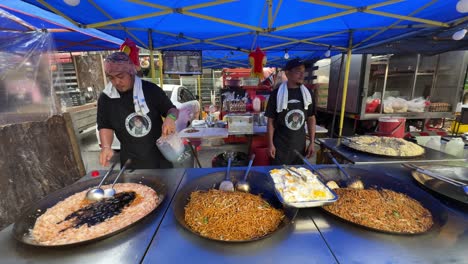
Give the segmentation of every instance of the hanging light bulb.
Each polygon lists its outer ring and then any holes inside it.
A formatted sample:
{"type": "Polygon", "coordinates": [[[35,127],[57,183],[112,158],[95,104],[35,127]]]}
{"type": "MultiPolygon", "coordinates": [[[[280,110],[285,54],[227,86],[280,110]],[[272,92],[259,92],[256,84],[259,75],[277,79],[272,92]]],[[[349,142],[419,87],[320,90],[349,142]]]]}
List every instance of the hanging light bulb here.
{"type": "Polygon", "coordinates": [[[465,36],[468,31],[467,29],[464,29],[460,30],[456,32],[452,35],[452,38],[455,40],[462,40],[465,36]]]}
{"type": "Polygon", "coordinates": [[[456,10],[461,13],[467,13],[468,11],[468,0],[462,0],[458,1],[456,6],[456,10]]]}
{"type": "Polygon", "coordinates": [[[80,0],[64,0],[64,2],[68,5],[72,6],[76,6],[80,4],[80,0]]]}
{"type": "Polygon", "coordinates": [[[290,57],[289,52],[288,54],[288,50],[285,50],[284,59],[289,59],[290,57]]]}
{"type": "Polygon", "coordinates": [[[331,47],[330,45],[328,49],[324,54],[324,56],[328,58],[329,56],[330,58],[331,52],[331,47]]]}

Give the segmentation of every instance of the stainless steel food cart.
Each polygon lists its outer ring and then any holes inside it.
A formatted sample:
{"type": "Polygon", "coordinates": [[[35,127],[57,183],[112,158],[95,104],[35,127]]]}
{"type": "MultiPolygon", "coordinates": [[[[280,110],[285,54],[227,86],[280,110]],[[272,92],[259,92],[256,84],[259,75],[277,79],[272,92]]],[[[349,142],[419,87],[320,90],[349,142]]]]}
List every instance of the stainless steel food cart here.
{"type": "MultiPolygon", "coordinates": [[[[29,246],[16,241],[12,236],[12,225],[0,232],[0,254],[2,263],[237,263],[241,262],[254,263],[432,263],[467,263],[466,252],[468,245],[468,211],[465,205],[461,205],[433,193],[427,193],[430,202],[438,205],[443,211],[439,218],[443,219],[437,227],[424,234],[411,236],[380,233],[355,226],[337,219],[318,208],[300,209],[294,221],[290,226],[264,239],[252,242],[240,243],[218,242],[205,239],[194,234],[181,227],[174,217],[172,205],[174,194],[183,186],[192,180],[224,169],[219,167],[208,169],[179,169],[136,171],[130,173],[144,173],[145,177],[157,177],[168,184],[168,194],[159,211],[133,227],[109,238],[84,245],[70,248],[65,247],[49,248],[29,246]]],[[[410,169],[394,164],[364,165],[346,167],[350,171],[376,173],[374,177],[398,182],[405,188],[414,188],[421,192],[427,192],[411,179],[410,169]]],[[[337,174],[336,169],[330,166],[319,166],[326,177],[337,174]]],[[[268,171],[274,167],[252,167],[253,170],[268,177],[268,171]]],[[[235,168],[234,171],[246,168],[235,168]]]]}

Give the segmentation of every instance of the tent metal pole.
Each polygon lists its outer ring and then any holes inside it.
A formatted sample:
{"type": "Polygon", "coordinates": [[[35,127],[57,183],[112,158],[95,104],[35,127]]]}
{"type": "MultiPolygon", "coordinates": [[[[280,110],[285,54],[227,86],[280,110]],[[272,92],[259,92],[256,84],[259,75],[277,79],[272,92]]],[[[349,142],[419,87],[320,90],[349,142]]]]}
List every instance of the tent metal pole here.
{"type": "MultiPolygon", "coordinates": [[[[363,40],[355,45],[354,46],[353,48],[355,48],[366,42],[375,37],[387,31],[397,25],[404,20],[400,19],[393,23],[389,26],[382,29],[363,40]]],[[[436,2],[438,0],[432,0],[432,1],[425,4],[425,5],[410,13],[409,16],[412,16],[427,8],[436,2]]]]}
{"type": "Polygon", "coordinates": [[[349,40],[347,53],[344,78],[343,84],[343,88],[342,101],[340,117],[339,130],[339,137],[341,137],[343,128],[345,110],[347,93],[349,77],[350,66],[352,51],[353,36],[353,32],[351,31],[349,35],[349,40]]]}
{"type": "Polygon", "coordinates": [[[58,15],[61,16],[76,26],[79,26],[79,23],[78,23],[72,19],[68,16],[61,12],[45,1],[43,0],[37,0],[39,3],[45,6],[53,12],[58,15]]]}
{"type": "Polygon", "coordinates": [[[153,82],[155,83],[155,78],[156,80],[155,73],[154,62],[153,45],[152,34],[152,30],[150,29],[148,29],[148,40],[149,44],[150,58],[150,73],[152,81],[153,82]]]}
{"type": "MultiPolygon", "coordinates": [[[[351,11],[367,13],[381,16],[394,18],[399,19],[416,22],[443,27],[449,27],[449,24],[437,21],[418,18],[409,16],[394,14],[392,13],[373,10],[372,9],[396,3],[402,2],[402,0],[392,0],[379,3],[363,7],[357,7],[340,4],[319,0],[303,0],[306,2],[312,3],[320,5],[327,6],[344,9],[348,9],[345,12],[351,11]]],[[[341,17],[341,13],[336,13],[336,15],[340,14],[341,17]]]]}
{"type": "Polygon", "coordinates": [[[158,54],[159,64],[159,75],[160,83],[160,87],[163,88],[163,62],[162,53],[160,50],[158,54]]]}
{"type": "MultiPolygon", "coordinates": [[[[203,109],[202,103],[201,86],[201,76],[199,75],[197,75],[197,82],[198,94],[198,98],[200,109],[203,109]]],[[[199,117],[197,118],[202,119],[202,111],[199,111],[199,117]]]]}

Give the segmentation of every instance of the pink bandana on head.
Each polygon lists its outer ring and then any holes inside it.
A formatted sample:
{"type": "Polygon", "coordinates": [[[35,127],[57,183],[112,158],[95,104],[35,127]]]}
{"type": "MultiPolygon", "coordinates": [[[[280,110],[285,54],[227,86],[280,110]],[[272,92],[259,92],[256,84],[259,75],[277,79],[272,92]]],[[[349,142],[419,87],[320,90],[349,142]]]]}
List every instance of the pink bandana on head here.
{"type": "Polygon", "coordinates": [[[132,75],[136,75],[136,70],[135,66],[127,54],[123,52],[115,52],[107,57],[104,62],[104,69],[106,74],[116,74],[122,72],[126,72],[132,75]]]}

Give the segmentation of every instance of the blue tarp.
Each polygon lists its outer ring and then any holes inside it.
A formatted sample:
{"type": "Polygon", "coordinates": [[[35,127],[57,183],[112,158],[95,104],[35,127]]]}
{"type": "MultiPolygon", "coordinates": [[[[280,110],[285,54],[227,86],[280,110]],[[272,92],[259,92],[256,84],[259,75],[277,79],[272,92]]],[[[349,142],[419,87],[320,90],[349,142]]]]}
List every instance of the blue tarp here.
{"type": "MultiPolygon", "coordinates": [[[[374,50],[380,53],[393,52],[418,52],[419,46],[417,41],[399,50],[389,46],[386,51],[384,43],[397,40],[402,37],[406,39],[419,36],[431,37],[432,32],[439,35],[441,31],[452,33],[456,30],[467,26],[467,15],[456,11],[457,0],[393,0],[389,1],[377,0],[338,0],[332,1],[310,0],[221,0],[217,1],[197,0],[149,0],[119,1],[99,0],[89,1],[81,0],[77,6],[69,6],[62,0],[39,1],[35,0],[23,0],[46,10],[59,12],[82,27],[95,28],[121,39],[129,37],[142,47],[149,48],[151,35],[154,50],[203,50],[205,65],[213,62],[216,57],[218,65],[225,64],[247,65],[247,53],[258,46],[265,50],[270,62],[268,66],[284,65],[284,51],[290,52],[290,58],[297,56],[304,58],[321,58],[327,49],[331,48],[333,54],[345,51],[349,46],[351,34],[353,52],[365,53],[374,50]]],[[[447,40],[440,50],[467,48],[466,39],[461,41],[447,40]]],[[[429,52],[436,53],[439,46],[433,43],[429,52]]]]}
{"type": "MultiPolygon", "coordinates": [[[[80,28],[64,18],[60,16],[30,4],[16,0],[2,0],[0,3],[0,38],[2,43],[0,47],[16,48],[11,44],[11,40],[27,46],[27,43],[34,43],[40,35],[38,32],[45,34],[50,34],[54,42],[55,50],[60,51],[85,51],[108,50],[118,49],[120,45],[123,41],[100,31],[96,29],[88,29],[80,28]]],[[[16,46],[18,50],[22,46],[16,46]]]]}

